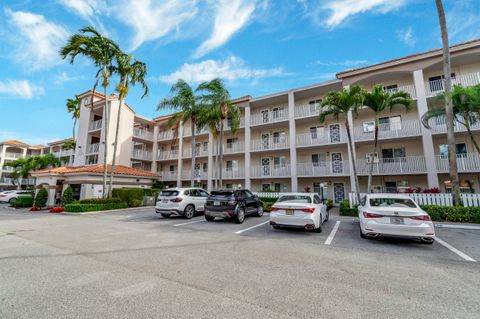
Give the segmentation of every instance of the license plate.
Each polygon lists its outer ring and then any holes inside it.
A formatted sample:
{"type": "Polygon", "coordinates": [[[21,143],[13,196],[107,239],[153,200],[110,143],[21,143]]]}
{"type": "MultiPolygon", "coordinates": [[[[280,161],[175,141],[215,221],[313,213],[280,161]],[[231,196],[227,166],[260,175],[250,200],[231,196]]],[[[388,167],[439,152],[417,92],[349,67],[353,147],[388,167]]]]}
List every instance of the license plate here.
{"type": "Polygon", "coordinates": [[[286,210],[286,215],[294,215],[294,210],[286,210]]]}
{"type": "Polygon", "coordinates": [[[168,203],[168,199],[163,199],[163,203],[168,203]]]}
{"type": "Polygon", "coordinates": [[[220,201],[214,201],[213,205],[216,206],[220,206],[221,202],[220,204],[220,201]]]}
{"type": "Polygon", "coordinates": [[[402,224],[404,223],[404,219],[401,217],[391,217],[390,220],[391,223],[394,224],[402,224]]]}

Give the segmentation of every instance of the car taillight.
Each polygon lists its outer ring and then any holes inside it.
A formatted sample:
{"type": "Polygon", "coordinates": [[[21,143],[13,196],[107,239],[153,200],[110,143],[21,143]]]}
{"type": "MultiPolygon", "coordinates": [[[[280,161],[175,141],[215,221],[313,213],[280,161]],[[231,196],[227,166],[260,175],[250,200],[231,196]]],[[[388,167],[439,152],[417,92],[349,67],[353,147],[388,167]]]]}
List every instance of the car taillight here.
{"type": "Polygon", "coordinates": [[[315,210],[315,208],[311,207],[310,208],[306,208],[298,209],[304,212],[311,213],[313,213],[315,210]]]}
{"type": "Polygon", "coordinates": [[[422,221],[431,221],[431,219],[429,215],[427,214],[428,215],[415,216],[409,217],[412,219],[422,221]]]}
{"type": "Polygon", "coordinates": [[[177,203],[182,201],[182,198],[178,197],[173,199],[172,199],[169,201],[177,203]]]}
{"type": "Polygon", "coordinates": [[[383,216],[384,215],[375,214],[367,212],[364,211],[363,214],[364,217],[367,218],[382,218],[383,216]]]}
{"type": "Polygon", "coordinates": [[[276,211],[282,209],[278,207],[273,207],[272,206],[271,211],[276,211]]]}

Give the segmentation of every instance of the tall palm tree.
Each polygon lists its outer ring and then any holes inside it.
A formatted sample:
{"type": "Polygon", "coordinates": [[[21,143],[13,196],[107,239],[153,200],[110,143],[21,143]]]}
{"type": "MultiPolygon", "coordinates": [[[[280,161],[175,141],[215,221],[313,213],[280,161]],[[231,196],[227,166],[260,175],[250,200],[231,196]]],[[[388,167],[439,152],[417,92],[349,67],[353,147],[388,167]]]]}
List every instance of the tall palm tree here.
{"type": "MultiPolygon", "coordinates": [[[[375,85],[372,91],[365,91],[363,94],[363,105],[371,109],[375,113],[374,126],[374,144],[372,154],[377,153],[379,122],[379,115],[386,110],[392,111],[394,106],[403,106],[407,112],[411,110],[412,104],[412,100],[409,94],[402,91],[391,93],[385,90],[382,85],[375,85]]],[[[367,187],[367,192],[371,194],[372,179],[374,164],[373,159],[370,164],[367,187]]]]}
{"type": "MultiPolygon", "coordinates": [[[[120,49],[118,45],[112,40],[102,35],[94,28],[90,26],[79,30],[80,33],[72,35],[68,40],[66,45],[60,49],[60,55],[64,60],[69,56],[71,65],[79,54],[88,58],[92,61],[97,69],[95,77],[95,82],[92,90],[94,93],[100,80],[104,95],[104,101],[103,120],[104,138],[103,189],[103,197],[107,196],[107,166],[108,144],[108,119],[109,115],[108,108],[108,101],[107,90],[113,70],[113,62],[116,55],[120,49]]],[[[93,96],[92,103],[93,105],[93,96]]]]}
{"type": "Polygon", "coordinates": [[[430,128],[429,120],[433,118],[446,118],[446,112],[444,100],[448,98],[452,101],[453,108],[454,120],[465,127],[474,146],[477,152],[480,154],[480,147],[475,139],[471,130],[471,126],[479,122],[480,120],[480,85],[465,88],[459,85],[453,87],[450,97],[447,97],[445,93],[436,98],[441,102],[439,106],[433,108],[424,114],[421,119],[423,124],[426,128],[430,128]]]}
{"type": "Polygon", "coordinates": [[[137,60],[132,56],[124,53],[119,50],[116,55],[117,66],[113,69],[120,75],[120,80],[116,88],[116,89],[119,94],[119,105],[117,113],[115,136],[114,141],[113,156],[110,175],[109,178],[108,197],[112,196],[113,179],[116,162],[116,157],[118,146],[118,139],[121,115],[121,111],[123,107],[123,103],[129,92],[129,85],[135,86],[138,82],[142,87],[144,92],[141,98],[145,97],[148,93],[148,87],[145,81],[147,70],[146,64],[137,60]]]}
{"type": "Polygon", "coordinates": [[[337,122],[342,115],[344,118],[344,124],[346,129],[353,170],[356,192],[357,200],[360,201],[358,177],[356,167],[356,162],[355,158],[350,127],[348,119],[348,114],[351,112],[355,114],[357,113],[358,109],[362,104],[363,96],[363,90],[358,86],[353,86],[349,88],[344,88],[340,91],[329,91],[322,103],[322,106],[319,119],[320,123],[324,123],[329,116],[333,117],[337,122]]]}
{"type": "Polygon", "coordinates": [[[73,141],[70,143],[66,144],[63,148],[64,149],[75,149],[76,143],[75,144],[76,138],[76,127],[78,120],[80,116],[80,100],[77,96],[73,99],[68,98],[66,102],[67,112],[72,114],[72,118],[74,121],[72,131],[72,135],[73,141]]]}
{"type": "Polygon", "coordinates": [[[8,166],[13,168],[13,172],[11,173],[12,179],[12,183],[15,187],[15,181],[19,181],[17,187],[20,188],[20,184],[19,180],[24,178],[28,178],[30,172],[43,169],[50,167],[58,167],[61,163],[59,159],[52,154],[48,154],[41,156],[30,156],[32,157],[18,159],[4,164],[5,168],[8,166]]]}
{"type": "Polygon", "coordinates": [[[439,19],[443,49],[443,60],[444,82],[444,87],[446,96],[445,103],[445,110],[447,122],[446,124],[447,128],[448,159],[450,168],[449,170],[450,178],[452,185],[452,195],[453,205],[462,205],[461,200],[456,152],[455,144],[454,125],[454,117],[452,101],[449,97],[452,88],[451,77],[451,66],[449,46],[447,25],[442,0],[435,0],[439,19]]]}
{"type": "Polygon", "coordinates": [[[229,92],[225,86],[223,80],[217,78],[210,81],[201,83],[197,90],[201,92],[201,101],[206,107],[205,112],[202,112],[202,122],[208,125],[215,130],[219,132],[217,143],[217,145],[219,156],[217,163],[218,167],[218,187],[222,188],[223,185],[222,180],[223,152],[223,145],[224,125],[226,120],[229,119],[231,124],[230,129],[232,133],[236,133],[240,125],[240,111],[238,107],[231,102],[231,97],[229,92]]]}
{"type": "Polygon", "coordinates": [[[169,121],[172,123],[180,123],[185,124],[189,121],[192,137],[191,153],[192,158],[191,175],[191,187],[195,185],[196,140],[196,127],[200,126],[200,115],[202,111],[202,107],[199,103],[194,91],[188,83],[181,79],[179,79],[172,87],[170,91],[171,97],[162,99],[157,107],[157,110],[173,110],[177,112],[169,121]]]}

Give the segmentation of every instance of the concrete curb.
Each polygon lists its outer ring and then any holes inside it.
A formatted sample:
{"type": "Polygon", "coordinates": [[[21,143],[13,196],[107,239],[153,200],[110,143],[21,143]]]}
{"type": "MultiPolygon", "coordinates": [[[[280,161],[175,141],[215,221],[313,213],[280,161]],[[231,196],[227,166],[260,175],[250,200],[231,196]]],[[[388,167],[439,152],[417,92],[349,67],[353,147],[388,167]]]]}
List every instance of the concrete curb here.
{"type": "Polygon", "coordinates": [[[140,207],[137,207],[120,209],[106,210],[101,211],[81,212],[62,212],[58,214],[67,215],[77,215],[96,214],[105,213],[122,211],[139,210],[149,208],[153,208],[156,206],[144,206],[140,207]]]}

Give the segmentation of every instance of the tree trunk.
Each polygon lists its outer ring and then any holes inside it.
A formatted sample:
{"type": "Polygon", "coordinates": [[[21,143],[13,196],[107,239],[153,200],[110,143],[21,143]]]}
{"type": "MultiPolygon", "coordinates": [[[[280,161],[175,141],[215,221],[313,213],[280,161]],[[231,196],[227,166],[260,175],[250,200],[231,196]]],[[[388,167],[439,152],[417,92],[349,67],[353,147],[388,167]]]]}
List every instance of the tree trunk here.
{"type": "Polygon", "coordinates": [[[75,134],[77,121],[77,118],[74,118],[74,122],[72,132],[73,133],[72,135],[74,142],[76,137],[75,135],[77,134],[75,134]]]}
{"type": "Polygon", "coordinates": [[[195,122],[193,121],[191,121],[191,127],[192,141],[192,145],[191,149],[192,157],[191,176],[191,187],[194,187],[195,185],[195,155],[196,157],[195,150],[196,143],[195,128],[195,122]]]}
{"type": "Polygon", "coordinates": [[[453,205],[462,205],[460,192],[457,162],[455,141],[454,128],[454,120],[453,107],[450,94],[451,90],[451,71],[450,56],[448,38],[448,33],[445,16],[443,5],[441,0],[436,0],[436,4],[437,8],[441,33],[443,48],[443,61],[444,81],[445,97],[446,95],[445,106],[447,121],[447,133],[448,155],[450,178],[452,186],[452,193],[453,205]]]}
{"type": "Polygon", "coordinates": [[[107,197],[107,166],[108,144],[108,105],[107,88],[105,85],[104,88],[105,101],[103,118],[104,140],[104,153],[103,170],[102,197],[105,198],[107,197]]]}
{"type": "Polygon", "coordinates": [[[222,175],[223,157],[223,139],[224,121],[222,118],[220,125],[220,134],[219,149],[220,147],[219,156],[219,188],[221,189],[223,186],[222,175]]]}
{"type": "Polygon", "coordinates": [[[348,117],[345,121],[345,125],[347,133],[348,143],[349,143],[350,155],[352,161],[352,165],[356,190],[356,195],[358,203],[360,202],[360,192],[358,178],[356,167],[356,162],[354,154],[353,145],[351,136],[350,127],[348,121],[348,117]]]}
{"type": "Polygon", "coordinates": [[[219,189],[220,187],[219,188],[218,176],[219,178],[218,169],[219,157],[220,147],[218,139],[218,135],[217,137],[216,142],[216,148],[215,161],[214,165],[215,164],[214,168],[215,189],[219,189]]]}
{"type": "Polygon", "coordinates": [[[374,140],[374,144],[371,161],[370,165],[369,172],[367,187],[367,192],[368,194],[372,193],[372,179],[374,163],[375,153],[377,151],[378,137],[378,120],[376,116],[375,118],[375,123],[374,140]]]}

